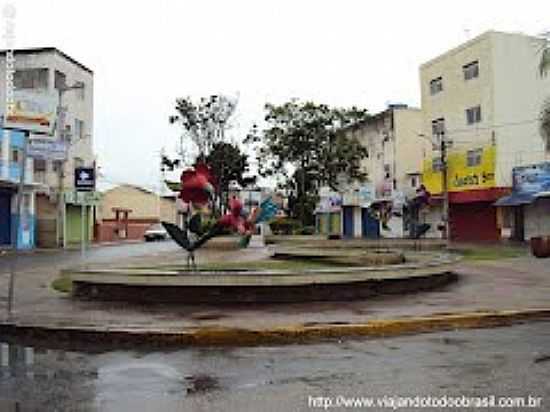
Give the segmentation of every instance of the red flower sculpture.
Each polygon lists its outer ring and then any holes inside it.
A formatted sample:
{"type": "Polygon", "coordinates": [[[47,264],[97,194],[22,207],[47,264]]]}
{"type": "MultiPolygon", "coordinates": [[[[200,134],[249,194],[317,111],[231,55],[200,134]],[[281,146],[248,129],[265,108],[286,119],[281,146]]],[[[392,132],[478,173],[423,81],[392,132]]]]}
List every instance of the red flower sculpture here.
{"type": "Polygon", "coordinates": [[[243,235],[247,235],[251,234],[254,224],[251,218],[253,218],[253,213],[247,220],[243,215],[243,205],[241,201],[235,198],[234,198],[229,201],[230,212],[221,217],[217,222],[223,227],[228,227],[236,230],[239,234],[243,235]]]}
{"type": "Polygon", "coordinates": [[[197,164],[194,169],[189,169],[182,172],[180,180],[181,184],[180,197],[184,202],[202,205],[206,204],[214,192],[216,183],[209,167],[204,164],[197,164]]]}

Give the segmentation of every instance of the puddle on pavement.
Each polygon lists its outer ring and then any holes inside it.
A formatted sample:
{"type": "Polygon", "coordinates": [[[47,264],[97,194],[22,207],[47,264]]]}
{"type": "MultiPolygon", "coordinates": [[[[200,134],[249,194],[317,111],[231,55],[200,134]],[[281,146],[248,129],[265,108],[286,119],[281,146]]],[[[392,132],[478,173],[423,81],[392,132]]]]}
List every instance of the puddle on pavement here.
{"type": "Polygon", "coordinates": [[[219,390],[224,387],[217,377],[204,373],[193,373],[192,369],[186,370],[181,361],[175,366],[171,364],[170,359],[186,352],[157,353],[123,352],[88,353],[57,350],[47,350],[0,341],[0,411],[49,410],[44,405],[56,405],[57,410],[80,410],[75,406],[83,404],[95,409],[120,400],[121,396],[129,400],[167,398],[175,400],[219,390]]]}

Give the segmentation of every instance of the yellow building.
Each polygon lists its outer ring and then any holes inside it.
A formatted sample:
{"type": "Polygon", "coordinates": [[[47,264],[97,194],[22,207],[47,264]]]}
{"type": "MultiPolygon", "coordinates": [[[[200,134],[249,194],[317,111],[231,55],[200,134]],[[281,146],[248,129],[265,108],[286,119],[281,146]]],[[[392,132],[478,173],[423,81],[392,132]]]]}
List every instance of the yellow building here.
{"type": "MultiPolygon", "coordinates": [[[[441,136],[452,142],[449,152],[449,172],[451,237],[458,240],[495,240],[500,238],[503,229],[502,220],[493,205],[496,200],[508,192],[512,185],[512,167],[539,162],[549,157],[539,131],[538,117],[545,98],[550,97],[550,77],[543,78],[538,75],[539,51],[545,40],[525,35],[489,31],[423,64],[420,68],[422,118],[422,128],[424,136],[437,142],[441,136]]],[[[425,184],[435,193],[440,192],[441,182],[438,161],[439,152],[435,151],[427,154],[423,168],[425,184]]],[[[432,216],[434,222],[441,218],[432,216]]],[[[436,213],[441,214],[440,208],[436,213]]]]}

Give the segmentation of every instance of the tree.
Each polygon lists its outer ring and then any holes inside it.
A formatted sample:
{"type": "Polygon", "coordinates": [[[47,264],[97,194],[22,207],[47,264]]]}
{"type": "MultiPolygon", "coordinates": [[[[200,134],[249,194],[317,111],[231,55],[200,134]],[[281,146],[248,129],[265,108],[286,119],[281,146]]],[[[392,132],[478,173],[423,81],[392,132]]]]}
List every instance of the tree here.
{"type": "MultiPolygon", "coordinates": [[[[544,102],[541,109],[539,127],[541,136],[545,144],[546,151],[550,151],[550,98],[547,98],[544,102]]],[[[539,64],[539,73],[541,77],[546,77],[550,69],[550,32],[542,33],[543,40],[543,44],[541,48],[541,58],[539,64]]]]}
{"type": "Polygon", "coordinates": [[[367,111],[356,108],[332,108],[326,105],[292,100],[281,105],[265,104],[267,127],[260,131],[255,126],[245,141],[257,145],[257,152],[259,163],[259,173],[263,176],[273,176],[283,174],[287,180],[294,180],[297,193],[297,199],[300,206],[299,219],[305,224],[307,215],[306,205],[312,197],[316,197],[320,186],[327,185],[335,189],[342,180],[350,182],[355,180],[362,181],[366,179],[366,174],[362,171],[360,162],[367,154],[367,149],[354,137],[345,132],[348,128],[369,118],[367,111]],[[294,169],[301,171],[290,178],[286,174],[288,165],[292,165],[294,169]]]}
{"type": "Polygon", "coordinates": [[[213,143],[211,151],[208,155],[198,155],[197,162],[205,162],[211,169],[217,180],[216,198],[214,204],[218,204],[220,209],[223,203],[227,208],[227,194],[229,190],[229,183],[236,180],[241,186],[245,186],[255,183],[255,177],[244,177],[249,170],[248,155],[240,151],[240,148],[236,145],[223,142],[213,143]]]}
{"type": "Polygon", "coordinates": [[[545,149],[547,152],[550,151],[550,98],[547,98],[543,104],[540,114],[539,127],[541,136],[545,144],[545,149]]]}
{"type": "Polygon", "coordinates": [[[198,149],[199,156],[207,156],[216,143],[224,141],[225,135],[225,131],[228,127],[230,117],[234,114],[237,104],[237,100],[223,95],[212,95],[208,97],[202,97],[196,105],[190,97],[176,99],[176,104],[175,108],[176,114],[169,117],[170,124],[180,124],[184,131],[180,142],[181,148],[179,148],[183,157],[183,137],[188,136],[198,149]]]}
{"type": "Polygon", "coordinates": [[[539,64],[539,73],[541,77],[545,77],[550,69],[550,31],[542,34],[543,39],[543,43],[540,50],[541,58],[539,64]]]}

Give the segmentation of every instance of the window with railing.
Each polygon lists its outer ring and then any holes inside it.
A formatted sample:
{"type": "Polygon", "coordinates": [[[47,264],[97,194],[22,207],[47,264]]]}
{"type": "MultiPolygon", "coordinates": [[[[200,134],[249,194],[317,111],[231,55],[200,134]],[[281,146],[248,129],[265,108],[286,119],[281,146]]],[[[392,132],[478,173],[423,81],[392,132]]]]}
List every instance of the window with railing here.
{"type": "Polygon", "coordinates": [[[481,122],[482,120],[481,108],[480,106],[477,106],[466,109],[466,120],[468,125],[470,125],[481,122]]]}
{"type": "Polygon", "coordinates": [[[14,82],[14,87],[19,90],[24,89],[39,89],[46,90],[48,87],[48,68],[34,68],[32,69],[21,69],[15,71],[13,80],[14,82]]]}
{"type": "Polygon", "coordinates": [[[476,149],[474,150],[469,150],[466,155],[467,159],[467,166],[470,167],[481,165],[483,149],[476,149]]]}
{"type": "Polygon", "coordinates": [[[432,134],[433,136],[437,136],[445,133],[445,119],[443,118],[439,118],[432,121],[432,134]]]}
{"type": "Polygon", "coordinates": [[[443,91],[443,84],[442,77],[437,77],[439,78],[432,79],[430,82],[430,94],[433,95],[437,94],[443,91]]]}
{"type": "Polygon", "coordinates": [[[470,80],[479,77],[479,61],[475,61],[463,66],[464,79],[466,80],[470,80]]]}

